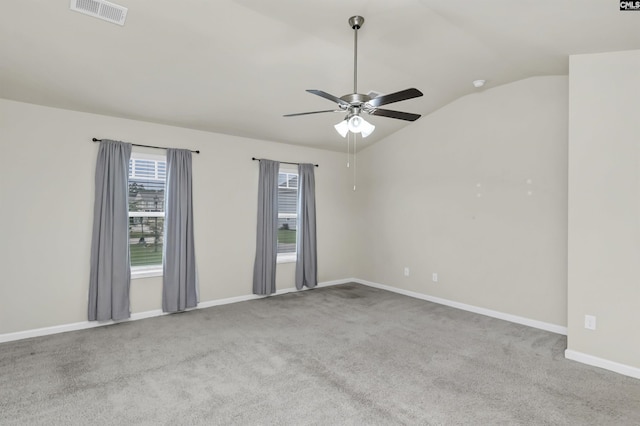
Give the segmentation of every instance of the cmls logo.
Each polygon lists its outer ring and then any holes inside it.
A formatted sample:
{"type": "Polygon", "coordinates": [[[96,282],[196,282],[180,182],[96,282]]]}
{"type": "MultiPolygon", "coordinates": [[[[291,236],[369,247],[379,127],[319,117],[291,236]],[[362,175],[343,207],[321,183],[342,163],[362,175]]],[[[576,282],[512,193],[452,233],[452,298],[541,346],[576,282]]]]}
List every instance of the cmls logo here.
{"type": "Polygon", "coordinates": [[[636,1],[620,0],[620,10],[622,11],[626,11],[631,10],[640,11],[640,1],[636,1]]]}

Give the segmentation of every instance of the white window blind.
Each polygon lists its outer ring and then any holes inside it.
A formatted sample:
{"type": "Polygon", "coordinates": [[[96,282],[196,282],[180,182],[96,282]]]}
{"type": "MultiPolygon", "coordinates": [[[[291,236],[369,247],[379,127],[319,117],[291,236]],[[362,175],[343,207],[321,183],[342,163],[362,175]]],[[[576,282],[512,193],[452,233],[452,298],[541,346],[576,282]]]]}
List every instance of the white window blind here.
{"type": "Polygon", "coordinates": [[[166,160],[162,157],[136,153],[130,160],[128,181],[129,191],[129,240],[132,272],[147,270],[162,270],[162,264],[165,192],[166,180],[166,160]]]}
{"type": "Polygon", "coordinates": [[[291,170],[281,169],[279,173],[278,184],[278,261],[295,261],[296,257],[296,242],[297,220],[298,215],[297,210],[298,180],[298,173],[291,170]]]}

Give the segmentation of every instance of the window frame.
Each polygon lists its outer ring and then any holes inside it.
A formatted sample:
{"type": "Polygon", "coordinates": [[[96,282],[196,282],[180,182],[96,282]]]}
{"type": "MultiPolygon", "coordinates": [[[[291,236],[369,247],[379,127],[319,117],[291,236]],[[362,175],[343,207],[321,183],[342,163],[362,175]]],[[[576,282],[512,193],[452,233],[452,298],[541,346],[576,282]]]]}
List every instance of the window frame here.
{"type": "MultiPolygon", "coordinates": [[[[276,262],[279,264],[286,263],[293,263],[297,261],[297,220],[299,215],[297,201],[299,194],[299,179],[298,168],[294,165],[280,164],[278,174],[285,174],[289,174],[297,176],[298,187],[297,185],[296,190],[296,214],[288,213],[281,213],[278,208],[278,219],[285,218],[296,218],[296,250],[292,253],[277,253],[277,258],[276,262]]],[[[294,189],[288,186],[288,180],[286,189],[294,189]]],[[[278,191],[281,187],[278,183],[278,191]]]]}
{"type": "MultiPolygon", "coordinates": [[[[134,266],[130,266],[131,280],[136,279],[154,277],[159,277],[163,276],[163,259],[160,265],[134,266]]],[[[136,151],[132,151],[130,158],[134,160],[140,160],[161,161],[165,163],[165,198],[166,196],[166,165],[167,159],[165,155],[136,151]]],[[[161,217],[166,220],[166,212],[154,212],[128,211],[128,218],[135,217],[161,217]]],[[[128,182],[129,180],[129,172],[128,175],[128,182]]]]}

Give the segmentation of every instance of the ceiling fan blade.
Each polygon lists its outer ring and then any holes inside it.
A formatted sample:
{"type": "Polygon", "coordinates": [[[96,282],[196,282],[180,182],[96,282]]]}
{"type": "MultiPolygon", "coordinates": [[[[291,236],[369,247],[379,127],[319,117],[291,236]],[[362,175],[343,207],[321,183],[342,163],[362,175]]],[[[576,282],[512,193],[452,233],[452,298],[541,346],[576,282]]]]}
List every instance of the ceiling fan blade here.
{"type": "Polygon", "coordinates": [[[370,114],[380,116],[398,119],[408,121],[414,121],[421,117],[421,115],[417,114],[391,110],[381,109],[376,109],[372,111],[371,110],[370,114]]]}
{"type": "Polygon", "coordinates": [[[423,93],[417,89],[411,88],[397,92],[389,94],[376,97],[367,102],[367,104],[373,107],[376,107],[387,104],[401,101],[418,97],[423,96],[423,93]]]}
{"type": "Polygon", "coordinates": [[[282,116],[285,117],[289,117],[306,115],[322,113],[333,112],[345,112],[341,110],[323,110],[321,111],[317,111],[307,112],[288,114],[282,116]]]}
{"type": "Polygon", "coordinates": [[[319,96],[337,103],[346,107],[350,107],[350,103],[341,99],[340,98],[320,90],[308,89],[310,90],[305,90],[308,92],[319,96]]]}

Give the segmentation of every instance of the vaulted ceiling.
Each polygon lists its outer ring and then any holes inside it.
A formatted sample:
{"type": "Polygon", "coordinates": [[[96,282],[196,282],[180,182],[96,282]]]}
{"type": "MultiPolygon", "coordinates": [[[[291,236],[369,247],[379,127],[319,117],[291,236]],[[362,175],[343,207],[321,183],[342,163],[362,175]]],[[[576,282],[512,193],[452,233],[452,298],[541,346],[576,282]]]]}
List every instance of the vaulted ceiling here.
{"type": "MultiPolygon", "coordinates": [[[[425,96],[387,106],[391,109],[428,114],[456,99],[475,91],[472,80],[487,79],[486,89],[531,76],[568,74],[568,55],[623,50],[640,49],[640,11],[620,11],[618,0],[330,0],[312,1],[290,0],[114,0],[129,9],[125,26],[112,24],[69,10],[69,0],[5,1],[0,14],[0,97],[8,99],[80,111],[333,150],[342,150],[345,142],[332,128],[344,115],[329,113],[284,119],[283,114],[332,108],[333,103],[304,91],[317,88],[338,96],[353,92],[353,31],[346,22],[351,15],[363,15],[366,21],[358,36],[358,92],[389,93],[416,86],[425,96]]],[[[381,117],[367,117],[377,129],[364,143],[371,144],[412,123],[381,117]]]]}

